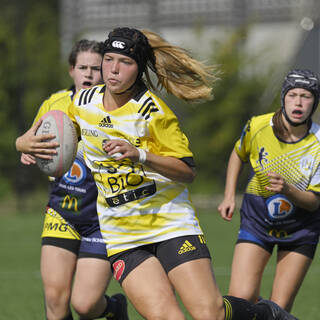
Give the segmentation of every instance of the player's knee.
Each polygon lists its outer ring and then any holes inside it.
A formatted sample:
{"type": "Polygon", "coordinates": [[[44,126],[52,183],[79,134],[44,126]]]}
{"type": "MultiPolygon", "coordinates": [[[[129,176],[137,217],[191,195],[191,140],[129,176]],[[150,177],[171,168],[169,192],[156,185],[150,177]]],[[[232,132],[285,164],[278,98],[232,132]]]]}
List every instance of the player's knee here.
{"type": "Polygon", "coordinates": [[[84,317],[91,314],[95,309],[96,306],[94,302],[87,297],[79,296],[72,296],[71,302],[72,306],[77,313],[80,317],[84,317]]]}
{"type": "Polygon", "coordinates": [[[167,313],[162,312],[161,314],[153,312],[150,312],[146,317],[147,320],[186,320],[185,316],[183,315],[179,312],[167,313]]]}
{"type": "Polygon", "coordinates": [[[196,305],[190,308],[190,312],[192,316],[193,319],[198,320],[224,320],[224,307],[223,300],[221,299],[215,299],[215,301],[197,301],[196,305]]]}
{"type": "Polygon", "coordinates": [[[234,287],[236,288],[230,287],[229,290],[228,295],[238,297],[249,301],[253,303],[255,303],[257,300],[259,296],[259,286],[253,287],[249,285],[241,285],[241,286],[234,287]]]}
{"type": "Polygon", "coordinates": [[[184,320],[186,319],[183,313],[178,306],[168,306],[168,304],[165,308],[161,308],[158,306],[153,305],[155,306],[152,308],[148,308],[148,310],[145,309],[143,313],[144,318],[148,320],[184,320]]]}
{"type": "Polygon", "coordinates": [[[60,317],[60,316],[67,315],[69,312],[69,300],[70,296],[69,292],[65,291],[62,291],[55,288],[47,288],[45,291],[45,296],[47,315],[48,319],[50,319],[49,315],[56,315],[60,317]]]}

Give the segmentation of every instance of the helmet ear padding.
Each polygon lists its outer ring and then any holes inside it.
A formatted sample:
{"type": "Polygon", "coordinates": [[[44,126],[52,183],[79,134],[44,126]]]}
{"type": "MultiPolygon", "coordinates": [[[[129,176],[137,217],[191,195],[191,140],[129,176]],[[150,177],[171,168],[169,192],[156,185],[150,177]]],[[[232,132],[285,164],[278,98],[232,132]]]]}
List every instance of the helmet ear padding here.
{"type": "Polygon", "coordinates": [[[319,94],[320,88],[319,79],[317,75],[311,71],[307,69],[294,69],[288,73],[285,78],[282,86],[281,95],[281,108],[284,115],[289,123],[294,126],[300,125],[305,123],[310,120],[318,105],[319,101],[319,94]],[[307,120],[302,123],[293,123],[287,116],[285,109],[285,105],[284,103],[285,97],[288,91],[295,88],[302,88],[309,91],[314,95],[314,101],[313,105],[312,110],[307,120]]]}

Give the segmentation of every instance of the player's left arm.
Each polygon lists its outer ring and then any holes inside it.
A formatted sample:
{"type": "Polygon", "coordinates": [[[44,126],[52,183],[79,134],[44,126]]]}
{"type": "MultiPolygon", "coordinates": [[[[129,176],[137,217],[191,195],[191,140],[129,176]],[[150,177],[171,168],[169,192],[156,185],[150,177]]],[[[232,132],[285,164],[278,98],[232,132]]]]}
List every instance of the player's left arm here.
{"type": "Polygon", "coordinates": [[[148,140],[148,150],[142,150],[122,140],[111,140],[105,144],[105,151],[110,155],[119,152],[123,154],[115,160],[121,160],[125,158],[129,158],[135,162],[141,161],[141,151],[143,154],[143,163],[153,170],[174,181],[185,183],[192,183],[196,175],[196,171],[193,161],[193,155],[189,148],[189,141],[180,128],[178,120],[172,111],[167,108],[166,112],[158,113],[154,114],[148,125],[148,131],[150,135],[148,140]]]}
{"type": "MultiPolygon", "coordinates": [[[[195,177],[196,173],[194,168],[190,166],[183,161],[177,158],[169,156],[163,156],[155,154],[151,152],[146,152],[146,157],[143,163],[151,169],[172,180],[184,183],[191,183],[195,177]]],[[[139,162],[140,158],[140,154],[139,149],[134,146],[126,141],[122,140],[114,139],[116,140],[110,140],[105,143],[103,147],[107,154],[111,156],[117,153],[123,154],[115,159],[120,161],[126,158],[130,159],[134,162],[139,162]]]]}
{"type": "Polygon", "coordinates": [[[300,190],[293,185],[286,182],[284,178],[280,174],[272,172],[270,172],[267,174],[269,178],[269,183],[266,187],[266,189],[272,192],[284,194],[292,203],[298,207],[305,209],[309,211],[314,211],[319,208],[320,202],[320,195],[315,193],[310,190],[300,190]]]}

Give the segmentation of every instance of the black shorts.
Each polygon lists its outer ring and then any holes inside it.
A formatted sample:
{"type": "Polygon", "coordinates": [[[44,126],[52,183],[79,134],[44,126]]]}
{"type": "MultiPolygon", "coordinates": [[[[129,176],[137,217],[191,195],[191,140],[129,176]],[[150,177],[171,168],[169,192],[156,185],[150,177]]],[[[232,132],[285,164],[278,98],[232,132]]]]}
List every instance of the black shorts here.
{"type": "Polygon", "coordinates": [[[207,246],[203,235],[190,235],[175,238],[153,244],[141,246],[136,248],[124,251],[109,257],[114,277],[121,284],[128,274],[140,264],[147,259],[151,257],[157,257],[166,272],[167,273],[180,264],[190,261],[203,258],[207,258],[211,259],[210,253],[207,246]]]}
{"type": "MultiPolygon", "coordinates": [[[[72,252],[76,255],[78,259],[83,258],[92,258],[105,260],[109,260],[107,256],[107,251],[104,244],[98,243],[93,242],[95,241],[86,241],[82,240],[68,239],[53,237],[43,237],[41,245],[49,245],[65,249],[72,252]]],[[[86,238],[90,240],[90,238],[86,238]]]]}

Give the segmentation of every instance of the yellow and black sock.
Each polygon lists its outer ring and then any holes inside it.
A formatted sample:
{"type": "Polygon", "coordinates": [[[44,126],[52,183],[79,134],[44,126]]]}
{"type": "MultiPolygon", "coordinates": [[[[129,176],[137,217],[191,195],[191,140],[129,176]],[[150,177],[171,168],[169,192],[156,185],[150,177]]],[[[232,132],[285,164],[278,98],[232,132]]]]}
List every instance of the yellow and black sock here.
{"type": "Polygon", "coordinates": [[[223,296],[224,301],[225,315],[225,320],[241,320],[245,319],[250,320],[265,320],[269,319],[270,313],[269,309],[267,307],[263,308],[256,305],[244,299],[239,298],[231,296],[223,296]]]}

